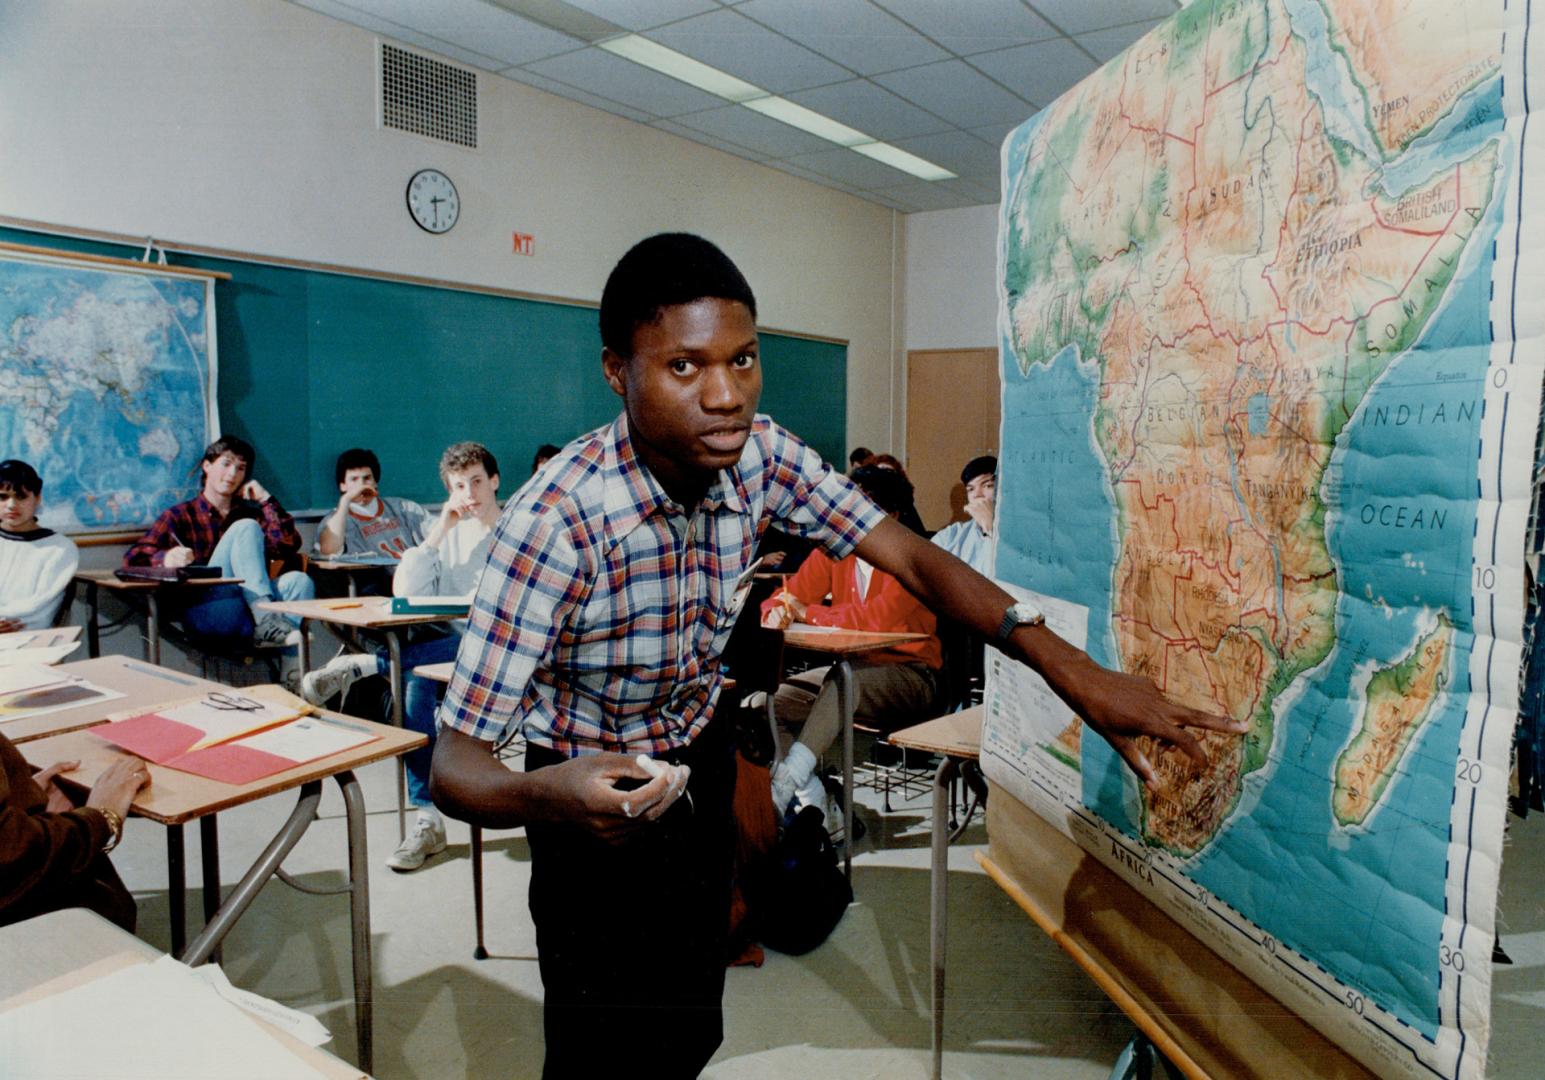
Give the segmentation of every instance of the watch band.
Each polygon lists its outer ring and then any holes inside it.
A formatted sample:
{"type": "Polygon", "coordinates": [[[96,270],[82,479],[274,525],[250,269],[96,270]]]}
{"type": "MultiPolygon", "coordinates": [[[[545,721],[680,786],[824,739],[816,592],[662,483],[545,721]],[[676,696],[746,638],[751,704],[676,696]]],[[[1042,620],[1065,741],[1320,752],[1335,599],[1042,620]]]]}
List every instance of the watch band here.
{"type": "Polygon", "coordinates": [[[1002,620],[995,634],[995,638],[999,643],[1006,642],[1018,627],[1026,625],[1042,625],[1045,621],[1044,614],[1032,605],[1024,602],[1014,602],[1006,609],[1002,620]]]}

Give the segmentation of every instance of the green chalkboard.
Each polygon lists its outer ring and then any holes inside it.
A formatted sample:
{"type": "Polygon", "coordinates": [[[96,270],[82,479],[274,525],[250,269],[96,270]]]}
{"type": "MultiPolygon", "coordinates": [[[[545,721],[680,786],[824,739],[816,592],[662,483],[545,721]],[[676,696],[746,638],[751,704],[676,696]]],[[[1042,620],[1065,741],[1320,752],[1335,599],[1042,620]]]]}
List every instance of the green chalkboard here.
{"type": "MultiPolygon", "coordinates": [[[[444,498],[435,465],[450,442],[471,438],[487,445],[500,460],[506,495],[525,478],[535,448],[546,441],[559,445],[614,418],[620,402],[602,379],[596,309],[592,307],[506,297],[379,278],[188,254],[172,254],[173,264],[228,272],[232,278],[215,286],[221,430],[250,440],[259,451],[255,475],[292,511],[336,504],[333,468],[337,453],[351,446],[370,446],[381,459],[385,491],[430,503],[444,498]]],[[[846,454],[846,346],[766,332],[760,337],[766,382],[761,408],[807,440],[822,455],[840,466],[846,454]]],[[[138,248],[13,228],[0,228],[0,240],[126,258],[138,258],[138,248]]]]}

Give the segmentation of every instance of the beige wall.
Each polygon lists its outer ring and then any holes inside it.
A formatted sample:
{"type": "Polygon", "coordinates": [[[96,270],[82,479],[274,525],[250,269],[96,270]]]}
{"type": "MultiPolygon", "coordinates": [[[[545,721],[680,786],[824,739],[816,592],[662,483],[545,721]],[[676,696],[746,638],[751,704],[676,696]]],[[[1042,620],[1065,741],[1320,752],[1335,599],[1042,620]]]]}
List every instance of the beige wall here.
{"type": "Polygon", "coordinates": [[[896,215],[884,208],[492,75],[480,75],[481,149],[474,151],[376,127],[376,35],[276,0],[0,0],[0,215],[185,244],[418,275],[583,300],[596,301],[610,265],[632,242],[654,231],[683,228],[713,237],[739,263],[757,292],[763,326],[849,340],[848,423],[850,441],[880,448],[896,445],[900,340],[895,332],[896,215]],[[464,203],[461,221],[449,235],[429,237],[410,222],[402,197],[408,176],[429,165],[453,177],[464,203]],[[510,254],[513,231],[535,234],[536,257],[510,254]]]}

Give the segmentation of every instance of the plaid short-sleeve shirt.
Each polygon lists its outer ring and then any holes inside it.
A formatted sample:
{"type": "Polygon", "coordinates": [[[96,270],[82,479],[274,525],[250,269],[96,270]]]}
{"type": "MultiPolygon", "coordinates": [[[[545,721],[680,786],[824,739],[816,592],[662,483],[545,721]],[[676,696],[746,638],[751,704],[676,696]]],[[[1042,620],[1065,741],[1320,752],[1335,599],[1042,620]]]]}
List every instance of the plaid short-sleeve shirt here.
{"type": "Polygon", "coordinates": [[[439,722],[471,736],[490,741],[518,723],[530,741],[572,755],[603,750],[658,754],[690,743],[707,723],[722,682],[718,660],[735,623],[734,590],[768,524],[815,540],[840,559],[885,517],[864,494],[788,431],[758,415],[738,465],[720,472],[699,505],[689,514],[670,499],[634,453],[625,416],[569,445],[509,502],[496,529],[439,722]]]}

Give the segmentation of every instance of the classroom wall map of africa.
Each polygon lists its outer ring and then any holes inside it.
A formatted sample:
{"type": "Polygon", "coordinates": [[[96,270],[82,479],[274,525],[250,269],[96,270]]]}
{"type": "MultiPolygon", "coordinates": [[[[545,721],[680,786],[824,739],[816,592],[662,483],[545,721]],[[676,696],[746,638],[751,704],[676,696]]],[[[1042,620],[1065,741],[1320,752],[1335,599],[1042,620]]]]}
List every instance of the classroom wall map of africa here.
{"type": "Polygon", "coordinates": [[[42,524],[71,533],[139,527],[151,521],[165,505],[191,496],[204,446],[217,435],[212,280],[35,254],[0,251],[0,458],[21,458],[39,470],[44,482],[42,524]]]}
{"type": "Polygon", "coordinates": [[[1207,768],[1150,745],[1163,785],[1156,797],[1027,670],[993,654],[983,758],[990,777],[1057,825],[1208,944],[1381,1076],[1482,1076],[1490,1030],[1491,955],[1512,738],[1518,711],[1527,524],[1541,400],[1542,240],[1531,170],[1545,161],[1528,118],[1529,92],[1541,90],[1525,0],[1197,0],[1015,131],[1005,141],[999,261],[1003,412],[997,576],[1041,601],[1053,627],[1107,665],[1147,676],[1180,702],[1250,722],[1245,738],[1206,736],[1207,768]]]}

